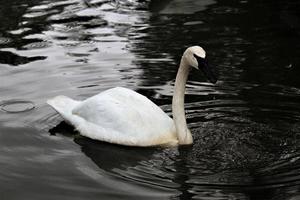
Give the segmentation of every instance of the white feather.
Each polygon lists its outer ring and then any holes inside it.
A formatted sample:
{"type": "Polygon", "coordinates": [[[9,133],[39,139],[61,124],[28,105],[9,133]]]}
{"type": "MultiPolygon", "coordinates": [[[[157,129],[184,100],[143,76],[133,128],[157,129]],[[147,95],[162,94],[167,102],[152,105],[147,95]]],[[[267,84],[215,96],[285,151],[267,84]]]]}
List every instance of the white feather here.
{"type": "Polygon", "coordinates": [[[82,135],[90,138],[107,142],[132,146],[174,145],[177,144],[177,138],[173,120],[151,101],[144,96],[129,89],[117,87],[105,91],[86,100],[81,102],[73,100],[67,97],[59,96],[46,102],[58,111],[66,121],[76,127],[76,128],[82,135]]]}

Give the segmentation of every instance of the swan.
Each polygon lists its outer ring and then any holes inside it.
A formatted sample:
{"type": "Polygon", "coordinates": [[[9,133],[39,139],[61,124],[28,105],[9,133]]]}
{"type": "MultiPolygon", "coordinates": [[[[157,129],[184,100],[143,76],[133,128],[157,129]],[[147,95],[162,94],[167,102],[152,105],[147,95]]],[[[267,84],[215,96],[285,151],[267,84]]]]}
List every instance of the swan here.
{"type": "Polygon", "coordinates": [[[116,144],[130,146],[139,146],[141,147],[163,145],[188,145],[193,143],[193,139],[190,131],[187,126],[184,107],[184,101],[185,87],[189,73],[192,68],[200,69],[211,83],[216,83],[217,79],[215,68],[209,66],[206,57],[206,52],[199,46],[193,46],[186,49],[182,56],[179,68],[176,76],[174,93],[172,101],[172,109],[173,119],[168,116],[165,112],[146,97],[132,90],[121,87],[116,87],[102,92],[83,101],[77,101],[65,96],[58,96],[46,102],[55,109],[64,119],[68,123],[74,126],[81,135],[93,139],[116,144]]]}

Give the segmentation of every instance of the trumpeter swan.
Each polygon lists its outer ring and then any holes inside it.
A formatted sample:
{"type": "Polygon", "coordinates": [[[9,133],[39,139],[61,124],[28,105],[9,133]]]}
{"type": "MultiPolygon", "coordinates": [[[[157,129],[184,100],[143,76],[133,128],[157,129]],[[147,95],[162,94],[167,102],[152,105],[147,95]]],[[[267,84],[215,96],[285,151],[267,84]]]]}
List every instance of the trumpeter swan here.
{"type": "Polygon", "coordinates": [[[174,145],[185,145],[193,143],[193,139],[190,131],[187,126],[184,108],[184,101],[185,87],[189,72],[193,68],[200,69],[212,83],[215,83],[217,80],[214,68],[208,66],[206,59],[206,53],[200,46],[194,46],[186,49],[182,57],[175,82],[175,88],[172,103],[172,107],[173,119],[163,112],[161,108],[156,105],[146,97],[132,90],[120,87],[113,88],[100,93],[83,101],[76,101],[64,96],[58,96],[47,101],[67,122],[75,127],[81,135],[97,140],[123,145],[134,146],[174,145]]]}

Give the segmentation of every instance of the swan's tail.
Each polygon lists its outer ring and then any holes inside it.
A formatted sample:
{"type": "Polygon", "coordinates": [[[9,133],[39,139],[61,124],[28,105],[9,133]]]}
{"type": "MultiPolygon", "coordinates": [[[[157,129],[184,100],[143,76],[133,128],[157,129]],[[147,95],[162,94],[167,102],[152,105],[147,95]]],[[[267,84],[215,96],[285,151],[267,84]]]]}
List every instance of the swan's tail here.
{"type": "Polygon", "coordinates": [[[68,97],[64,96],[58,96],[51,99],[47,100],[47,103],[51,106],[64,118],[67,123],[74,125],[74,114],[73,116],[72,111],[80,102],[81,101],[76,101],[68,97]]]}

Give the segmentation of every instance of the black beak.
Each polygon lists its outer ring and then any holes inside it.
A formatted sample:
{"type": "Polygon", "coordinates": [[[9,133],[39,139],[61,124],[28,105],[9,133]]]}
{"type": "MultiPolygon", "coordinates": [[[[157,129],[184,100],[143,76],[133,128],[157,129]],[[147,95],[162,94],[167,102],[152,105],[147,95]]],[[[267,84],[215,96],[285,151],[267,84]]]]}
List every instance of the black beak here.
{"type": "Polygon", "coordinates": [[[217,82],[218,78],[218,76],[216,68],[213,66],[209,66],[209,65],[206,59],[204,58],[199,57],[196,55],[194,55],[198,62],[198,67],[204,74],[209,81],[214,84],[217,82]]]}

